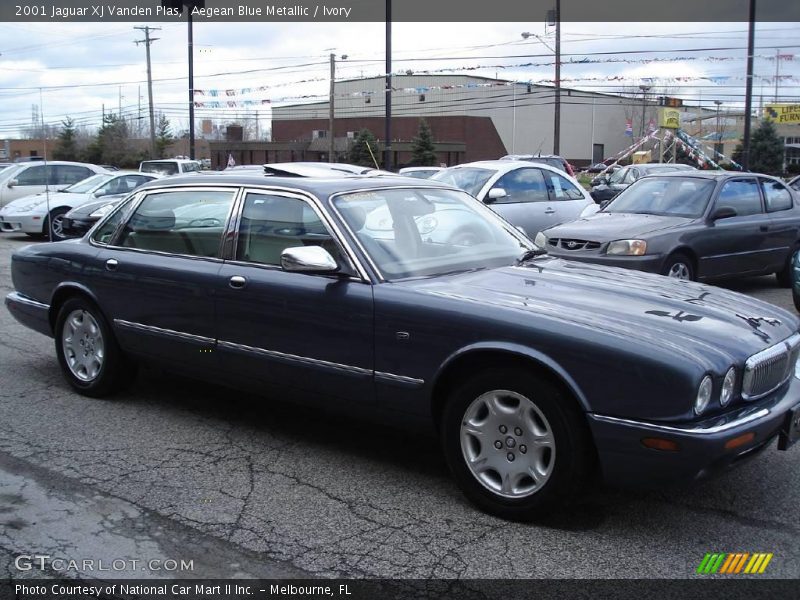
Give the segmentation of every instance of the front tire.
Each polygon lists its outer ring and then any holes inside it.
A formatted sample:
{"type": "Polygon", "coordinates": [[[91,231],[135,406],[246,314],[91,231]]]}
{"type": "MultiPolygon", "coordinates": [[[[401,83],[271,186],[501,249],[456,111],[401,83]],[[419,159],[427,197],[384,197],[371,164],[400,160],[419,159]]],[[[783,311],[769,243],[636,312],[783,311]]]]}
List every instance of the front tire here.
{"type": "Polygon", "coordinates": [[[694,281],[696,276],[693,262],[689,256],[680,252],[676,252],[668,257],[662,269],[662,274],[668,277],[684,280],[694,281]]]}
{"type": "Polygon", "coordinates": [[[64,302],[59,311],[55,329],[55,343],[58,360],[65,377],[72,387],[82,395],[97,397],[105,396],[120,388],[131,380],[135,374],[135,365],[129,362],[120,349],[106,320],[95,304],[81,297],[73,297],[64,302]]]}
{"type": "Polygon", "coordinates": [[[547,380],[516,369],[493,368],[473,377],[452,392],[442,413],[442,441],[445,457],[456,481],[466,496],[484,511],[509,520],[528,521],[541,517],[586,485],[593,461],[592,445],[586,422],[573,400],[547,380]]]}

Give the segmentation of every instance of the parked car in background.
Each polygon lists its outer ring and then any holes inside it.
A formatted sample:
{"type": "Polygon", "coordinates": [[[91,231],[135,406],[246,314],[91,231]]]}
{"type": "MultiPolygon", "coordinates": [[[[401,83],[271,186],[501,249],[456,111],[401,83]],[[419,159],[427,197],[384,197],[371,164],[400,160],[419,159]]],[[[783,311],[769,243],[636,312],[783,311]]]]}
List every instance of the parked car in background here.
{"type": "Polygon", "coordinates": [[[106,199],[123,197],[142,184],[157,179],[158,175],[129,171],[115,171],[110,173],[100,173],[53,193],[42,193],[17,199],[0,209],[0,231],[11,233],[22,232],[32,236],[48,235],[48,225],[53,240],[61,240],[70,237],[64,230],[64,219],[69,210],[101,197],[106,199]]]}
{"type": "Polygon", "coordinates": [[[439,432],[445,458],[461,490],[480,508],[508,519],[531,520],[567,502],[598,473],[608,482],[648,484],[700,478],[756,455],[777,438],[783,451],[800,437],[800,381],[795,374],[800,345],[800,318],[777,307],[724,289],[547,256],[520,232],[462,191],[401,177],[281,178],[244,174],[170,178],[148,184],[105,217],[83,241],[29,245],[13,253],[11,269],[15,289],[5,300],[13,316],[29,328],[54,338],[57,359],[68,383],[80,394],[104,397],[134,379],[136,361],[150,361],[218,383],[275,395],[277,399],[334,407],[360,419],[369,413],[395,423],[414,421],[439,432]],[[454,246],[424,239],[413,223],[451,209],[482,222],[487,236],[474,246],[454,246]],[[377,240],[364,226],[375,210],[392,214],[391,236],[377,240]]]}
{"type": "Polygon", "coordinates": [[[780,179],[770,176],[721,171],[687,171],[646,176],[631,185],[595,215],[543,231],[536,242],[554,256],[663,274],[679,279],[704,280],[725,277],[776,273],[780,284],[789,287],[792,280],[792,257],[800,247],[800,207],[797,196],[780,179]]]}
{"type": "Polygon", "coordinates": [[[409,167],[401,168],[398,172],[400,175],[422,179],[427,179],[443,169],[442,167],[424,166],[418,167],[409,167]]]}
{"type": "Polygon", "coordinates": [[[0,207],[18,198],[47,191],[53,192],[59,189],[83,180],[94,174],[107,172],[102,167],[92,164],[64,161],[48,161],[46,164],[40,161],[17,163],[0,171],[0,207]]]}
{"type": "Polygon", "coordinates": [[[139,172],[153,173],[165,176],[202,171],[202,165],[200,161],[188,159],[179,159],[167,159],[149,160],[141,162],[139,172]]]}
{"type": "Polygon", "coordinates": [[[545,164],[560,170],[574,177],[575,174],[571,164],[564,158],[558,155],[524,154],[514,154],[504,156],[499,160],[507,160],[533,162],[545,164]]]}
{"type": "Polygon", "coordinates": [[[514,225],[522,228],[532,238],[542,230],[560,223],[571,221],[581,216],[595,212],[597,208],[589,195],[576,180],[559,169],[546,164],[501,159],[493,161],[480,161],[447,168],[433,175],[429,180],[445,183],[466,191],[489,206],[514,225]]]}
{"type": "Polygon", "coordinates": [[[591,197],[599,204],[610,200],[635,181],[645,175],[697,169],[689,165],[666,163],[642,163],[627,166],[620,169],[607,176],[600,176],[592,180],[591,197]]]}

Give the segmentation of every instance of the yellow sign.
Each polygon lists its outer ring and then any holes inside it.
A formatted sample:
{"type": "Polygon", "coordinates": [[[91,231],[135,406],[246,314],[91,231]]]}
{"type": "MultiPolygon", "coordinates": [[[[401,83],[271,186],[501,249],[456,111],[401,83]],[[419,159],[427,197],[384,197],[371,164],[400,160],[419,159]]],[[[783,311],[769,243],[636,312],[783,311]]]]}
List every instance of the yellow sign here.
{"type": "Polygon", "coordinates": [[[779,124],[800,124],[800,104],[767,104],[764,109],[764,118],[779,124]]]}
{"type": "Polygon", "coordinates": [[[632,164],[636,164],[649,163],[652,159],[652,155],[650,151],[637,151],[632,154],[631,160],[632,164]]]}
{"type": "Polygon", "coordinates": [[[663,128],[674,129],[680,129],[680,117],[681,111],[673,108],[659,108],[659,126],[663,128]]]}

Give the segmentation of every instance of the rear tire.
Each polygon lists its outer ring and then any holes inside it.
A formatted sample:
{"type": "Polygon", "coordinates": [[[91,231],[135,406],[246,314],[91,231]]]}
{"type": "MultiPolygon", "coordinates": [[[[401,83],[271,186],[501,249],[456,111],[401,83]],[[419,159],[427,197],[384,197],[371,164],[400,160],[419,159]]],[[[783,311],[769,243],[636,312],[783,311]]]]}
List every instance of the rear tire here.
{"type": "Polygon", "coordinates": [[[43,229],[43,235],[47,237],[51,237],[52,241],[60,241],[68,239],[68,236],[64,235],[62,222],[64,215],[68,212],[68,208],[63,207],[51,210],[45,221],[43,229]]]}
{"type": "Polygon", "coordinates": [[[783,288],[791,288],[793,281],[793,267],[794,259],[799,250],[798,247],[794,247],[790,253],[782,270],[775,273],[778,285],[783,288]]]}
{"type": "Polygon", "coordinates": [[[132,381],[136,372],[136,365],[122,353],[106,320],[97,306],[84,297],[72,297],[65,301],[59,311],[54,332],[57,357],[64,376],[73,388],[84,396],[101,397],[116,391],[132,381]]]}
{"type": "Polygon", "coordinates": [[[465,495],[482,510],[508,520],[529,521],[542,517],[565,501],[586,485],[594,463],[594,452],[585,418],[572,399],[549,381],[517,369],[493,368],[473,376],[451,393],[445,405],[442,416],[441,440],[445,457],[457,483],[465,495]]]}

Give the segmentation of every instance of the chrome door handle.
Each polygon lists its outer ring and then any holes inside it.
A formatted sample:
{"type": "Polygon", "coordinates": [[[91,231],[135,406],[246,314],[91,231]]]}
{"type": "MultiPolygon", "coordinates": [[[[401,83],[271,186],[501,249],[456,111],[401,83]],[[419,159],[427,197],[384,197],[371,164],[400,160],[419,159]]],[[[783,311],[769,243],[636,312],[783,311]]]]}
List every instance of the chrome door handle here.
{"type": "Polygon", "coordinates": [[[553,210],[555,209],[549,208],[544,211],[544,214],[553,214],[557,211],[553,210]]]}
{"type": "Polygon", "coordinates": [[[117,269],[118,265],[119,264],[117,260],[112,258],[113,259],[108,259],[105,264],[106,264],[106,270],[110,271],[114,271],[117,269]]]}
{"type": "Polygon", "coordinates": [[[246,278],[242,276],[232,276],[229,280],[229,287],[236,289],[241,289],[245,287],[247,282],[246,278]]]}

